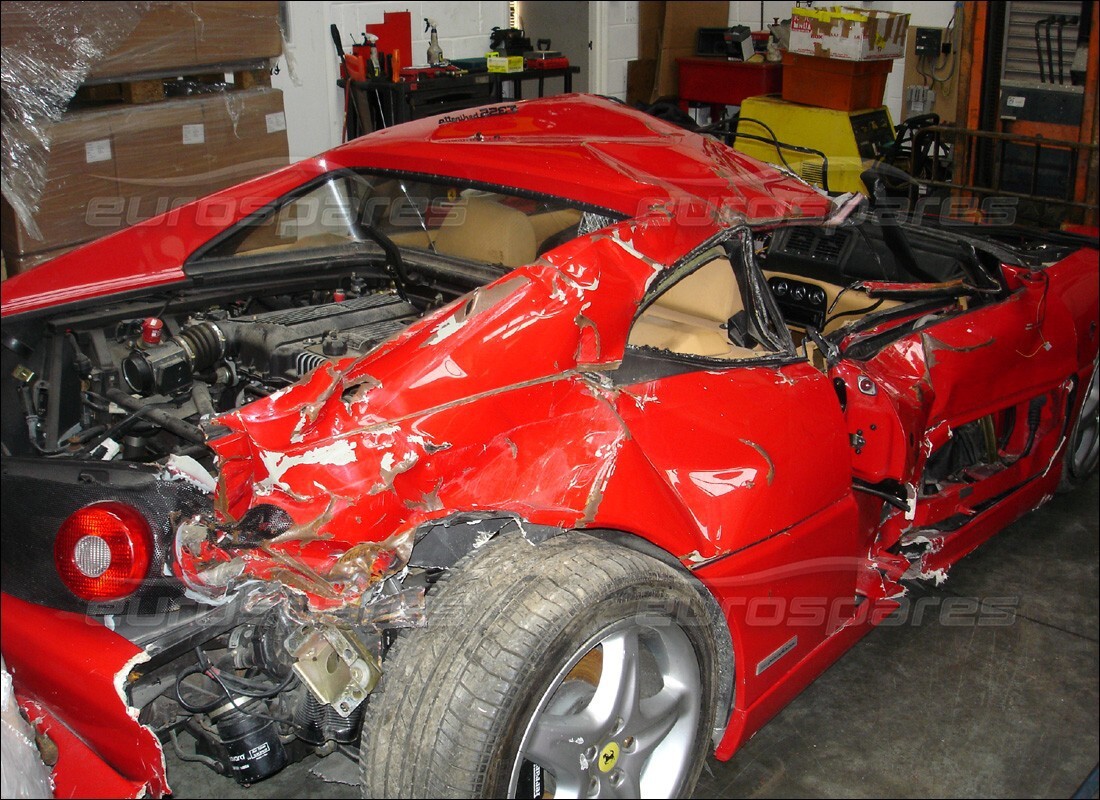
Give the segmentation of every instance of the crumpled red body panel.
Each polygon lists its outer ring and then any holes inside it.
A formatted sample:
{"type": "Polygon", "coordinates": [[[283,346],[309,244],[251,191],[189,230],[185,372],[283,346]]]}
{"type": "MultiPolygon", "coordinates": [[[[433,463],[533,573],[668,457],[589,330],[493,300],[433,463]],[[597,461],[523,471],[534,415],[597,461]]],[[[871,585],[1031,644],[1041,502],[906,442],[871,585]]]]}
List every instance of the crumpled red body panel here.
{"type": "Polygon", "coordinates": [[[39,731],[48,734],[58,747],[59,757],[53,774],[57,796],[163,796],[169,792],[161,746],[153,732],[136,721],[137,712],[126,704],[121,694],[130,670],[148,658],[141,649],[85,615],[49,609],[3,594],[0,621],[0,642],[18,698],[39,731]]]}

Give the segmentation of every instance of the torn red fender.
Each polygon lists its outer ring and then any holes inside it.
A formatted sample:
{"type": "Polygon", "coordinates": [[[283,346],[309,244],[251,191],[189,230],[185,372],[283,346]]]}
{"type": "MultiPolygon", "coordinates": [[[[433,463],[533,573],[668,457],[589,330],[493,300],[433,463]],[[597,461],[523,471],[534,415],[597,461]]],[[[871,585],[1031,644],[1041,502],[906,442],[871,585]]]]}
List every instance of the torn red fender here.
{"type": "Polygon", "coordinates": [[[36,701],[20,700],[20,706],[24,713],[33,723],[36,735],[46,737],[57,747],[58,759],[52,771],[55,798],[134,798],[147,796],[149,792],[146,782],[127,779],[104,761],[76,735],[43,706],[36,701]]]}
{"type": "Polygon", "coordinates": [[[125,687],[131,669],[149,658],[143,650],[88,616],[44,608],[3,594],[0,622],[0,645],[12,676],[16,694],[37,730],[49,736],[59,750],[53,775],[57,797],[161,797],[169,792],[162,749],[154,732],[137,722],[137,711],[126,704],[125,687]]]}

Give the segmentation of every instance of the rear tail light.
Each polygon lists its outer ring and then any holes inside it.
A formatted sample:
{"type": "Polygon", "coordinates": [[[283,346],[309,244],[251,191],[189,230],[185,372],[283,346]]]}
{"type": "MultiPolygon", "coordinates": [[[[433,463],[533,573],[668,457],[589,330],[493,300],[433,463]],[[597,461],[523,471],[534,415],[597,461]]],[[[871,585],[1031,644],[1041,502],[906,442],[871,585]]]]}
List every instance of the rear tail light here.
{"type": "Polygon", "coordinates": [[[80,509],[67,518],[59,530],[54,547],[55,565],[64,584],[77,596],[88,601],[105,601],[121,599],[134,592],[145,577],[149,568],[152,550],[152,535],[146,519],[135,509],[119,502],[108,501],[93,504],[80,509]]]}

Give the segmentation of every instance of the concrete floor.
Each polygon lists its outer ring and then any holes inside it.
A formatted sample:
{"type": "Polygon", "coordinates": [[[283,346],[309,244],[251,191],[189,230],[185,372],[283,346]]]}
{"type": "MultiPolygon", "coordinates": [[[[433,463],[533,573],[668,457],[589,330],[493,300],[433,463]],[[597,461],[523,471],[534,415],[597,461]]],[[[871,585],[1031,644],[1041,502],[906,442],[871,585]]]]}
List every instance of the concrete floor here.
{"type": "MultiPolygon", "coordinates": [[[[788,706],[727,763],[709,760],[696,797],[1070,797],[1098,762],[1100,708],[1100,599],[1098,502],[1100,483],[1096,475],[1080,490],[1057,498],[1007,529],[954,568],[947,583],[915,598],[906,618],[876,628],[788,706]]],[[[323,781],[313,770],[354,781],[355,766],[341,755],[297,763],[264,783],[245,789],[203,767],[168,756],[169,777],[178,798],[359,797],[358,786],[323,781]]]]}

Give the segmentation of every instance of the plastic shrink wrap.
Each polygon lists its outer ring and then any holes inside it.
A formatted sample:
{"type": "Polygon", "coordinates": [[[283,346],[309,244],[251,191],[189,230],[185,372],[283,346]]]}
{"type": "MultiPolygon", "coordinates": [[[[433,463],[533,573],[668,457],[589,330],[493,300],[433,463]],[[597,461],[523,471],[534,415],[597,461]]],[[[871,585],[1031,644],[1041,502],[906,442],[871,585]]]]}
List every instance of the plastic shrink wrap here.
{"type": "Polygon", "coordinates": [[[280,55],[282,47],[278,2],[9,2],[2,2],[2,195],[2,244],[9,274],[23,270],[81,244],[214,191],[286,164],[288,159],[281,93],[263,85],[271,61],[280,55]]]}

